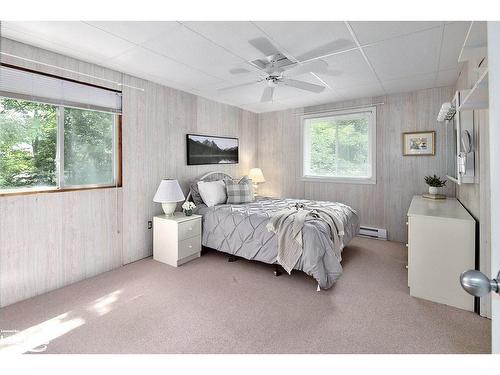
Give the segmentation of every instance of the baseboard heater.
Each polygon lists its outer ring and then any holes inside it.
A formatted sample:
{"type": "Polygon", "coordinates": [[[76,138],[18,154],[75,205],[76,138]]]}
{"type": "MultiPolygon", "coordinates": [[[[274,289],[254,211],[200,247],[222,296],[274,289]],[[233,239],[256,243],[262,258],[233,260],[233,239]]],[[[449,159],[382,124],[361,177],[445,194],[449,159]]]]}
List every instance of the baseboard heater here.
{"type": "Polygon", "coordinates": [[[359,236],[362,237],[371,238],[383,240],[387,240],[387,230],[385,229],[376,228],[364,226],[360,226],[359,236]]]}

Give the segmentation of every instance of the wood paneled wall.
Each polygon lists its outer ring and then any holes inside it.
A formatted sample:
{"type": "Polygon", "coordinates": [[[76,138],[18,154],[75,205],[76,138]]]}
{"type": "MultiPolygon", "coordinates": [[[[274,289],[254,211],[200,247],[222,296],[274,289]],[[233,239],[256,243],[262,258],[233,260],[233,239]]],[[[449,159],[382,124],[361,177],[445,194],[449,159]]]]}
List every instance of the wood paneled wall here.
{"type": "MultiPolygon", "coordinates": [[[[436,88],[395,95],[357,100],[320,106],[261,114],[259,118],[259,165],[262,169],[267,181],[259,187],[261,194],[276,196],[288,196],[300,198],[339,201],[350,205],[358,211],[363,225],[388,229],[389,239],[403,242],[407,240],[406,213],[413,195],[423,193],[428,189],[422,177],[429,174],[446,175],[446,156],[443,124],[437,123],[436,118],[442,103],[451,99],[453,94],[453,88],[436,88]],[[318,111],[330,109],[339,109],[361,105],[369,106],[379,102],[386,103],[377,107],[377,183],[373,185],[315,182],[300,182],[301,114],[305,111],[318,111]],[[422,130],[436,130],[436,156],[402,156],[402,132],[422,130]]],[[[446,195],[455,196],[455,184],[448,184],[445,190],[446,195]]]]}
{"type": "MultiPolygon", "coordinates": [[[[0,197],[0,306],[4,306],[69,284],[148,256],[152,254],[152,230],[147,229],[147,221],[162,210],[160,206],[151,200],[161,179],[168,177],[178,178],[187,194],[188,181],[209,170],[218,169],[234,175],[243,175],[256,164],[257,154],[258,115],[227,105],[218,103],[184,92],[163,86],[61,55],[3,38],[0,43],[2,51],[83,73],[143,88],[144,92],[123,86],[123,122],[122,126],[123,188],[102,189],[90,191],[51,193],[18,196],[0,197]],[[186,166],[185,134],[190,132],[239,137],[240,143],[240,164],[232,166],[186,166]]],[[[2,55],[0,61],[24,67],[113,88],[118,87],[103,81],[2,55]]]]}
{"type": "Polygon", "coordinates": [[[121,208],[121,189],[101,189],[76,192],[48,193],[34,195],[0,196],[0,287],[1,307],[72,283],[118,267],[122,265],[122,249],[120,212],[121,208]]]}
{"type": "Polygon", "coordinates": [[[144,88],[145,92],[124,88],[123,140],[123,208],[124,242],[123,255],[125,264],[152,255],[152,234],[147,229],[147,222],[153,215],[161,213],[161,206],[152,202],[152,198],[162,178],[178,178],[186,195],[189,182],[200,175],[213,170],[220,170],[235,176],[245,175],[256,162],[257,152],[257,115],[231,106],[215,102],[184,92],[162,86],[132,77],[124,76],[124,82],[132,86],[144,88]],[[188,166],[186,159],[185,133],[195,133],[238,137],[240,144],[240,164],[234,165],[216,166],[212,165],[196,166],[188,166]]]}

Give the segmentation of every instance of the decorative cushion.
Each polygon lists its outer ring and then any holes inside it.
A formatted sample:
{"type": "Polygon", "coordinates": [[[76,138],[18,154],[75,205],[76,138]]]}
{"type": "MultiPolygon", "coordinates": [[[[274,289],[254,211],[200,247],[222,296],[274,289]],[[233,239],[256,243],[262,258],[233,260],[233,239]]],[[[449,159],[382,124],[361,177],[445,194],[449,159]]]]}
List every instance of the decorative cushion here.
{"type": "Polygon", "coordinates": [[[226,188],[223,180],[219,180],[208,182],[200,181],[197,183],[200,196],[205,204],[210,207],[220,204],[225,203],[227,198],[226,193],[226,188]]]}
{"type": "Polygon", "coordinates": [[[253,190],[252,181],[245,176],[241,180],[237,182],[233,180],[224,180],[226,186],[227,194],[227,204],[239,204],[253,202],[254,200],[254,195],[253,190]]]}
{"type": "Polygon", "coordinates": [[[201,204],[203,204],[203,200],[199,192],[198,185],[198,181],[195,181],[190,184],[190,188],[191,196],[193,203],[197,206],[201,204]]]}

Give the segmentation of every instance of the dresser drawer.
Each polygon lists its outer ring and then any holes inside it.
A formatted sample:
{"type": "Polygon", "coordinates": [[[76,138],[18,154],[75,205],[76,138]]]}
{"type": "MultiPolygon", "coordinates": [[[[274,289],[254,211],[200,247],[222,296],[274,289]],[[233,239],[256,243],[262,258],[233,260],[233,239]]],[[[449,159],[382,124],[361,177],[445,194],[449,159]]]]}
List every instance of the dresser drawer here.
{"type": "Polygon", "coordinates": [[[179,241],[178,246],[178,259],[180,260],[184,258],[200,252],[201,252],[201,236],[197,236],[195,237],[189,238],[182,241],[179,241]]]}
{"type": "Polygon", "coordinates": [[[201,234],[201,220],[199,219],[195,219],[193,220],[186,221],[178,224],[178,237],[179,241],[180,241],[193,237],[200,236],[201,234]]]}

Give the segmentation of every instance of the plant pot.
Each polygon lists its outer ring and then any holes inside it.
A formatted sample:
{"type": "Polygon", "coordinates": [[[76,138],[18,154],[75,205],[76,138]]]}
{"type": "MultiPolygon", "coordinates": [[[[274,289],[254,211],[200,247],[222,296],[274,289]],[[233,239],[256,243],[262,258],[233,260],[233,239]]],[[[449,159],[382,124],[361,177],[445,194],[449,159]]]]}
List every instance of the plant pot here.
{"type": "Polygon", "coordinates": [[[439,192],[439,188],[437,187],[429,186],[429,194],[433,195],[437,195],[439,192]]]}
{"type": "Polygon", "coordinates": [[[190,216],[194,213],[193,212],[190,208],[190,210],[184,210],[186,216],[190,216]]]}

